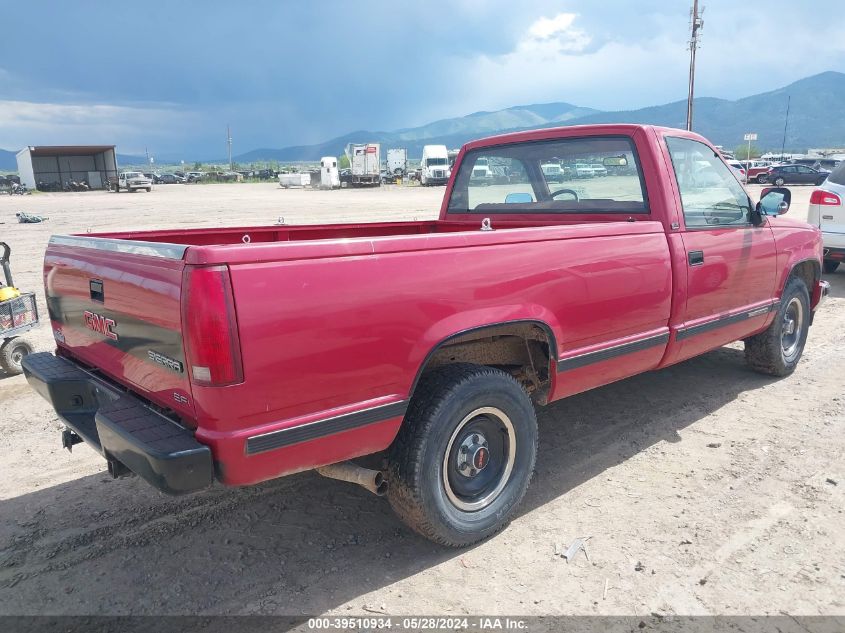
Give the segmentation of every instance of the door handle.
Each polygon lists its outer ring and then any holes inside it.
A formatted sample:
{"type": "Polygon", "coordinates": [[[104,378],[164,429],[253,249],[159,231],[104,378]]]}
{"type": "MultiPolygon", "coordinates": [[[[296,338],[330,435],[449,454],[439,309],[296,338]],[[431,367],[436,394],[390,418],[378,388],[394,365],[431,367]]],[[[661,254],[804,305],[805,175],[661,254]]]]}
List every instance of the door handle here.
{"type": "Polygon", "coordinates": [[[703,251],[689,251],[688,256],[688,261],[690,266],[702,265],[704,262],[704,256],[703,251]]]}

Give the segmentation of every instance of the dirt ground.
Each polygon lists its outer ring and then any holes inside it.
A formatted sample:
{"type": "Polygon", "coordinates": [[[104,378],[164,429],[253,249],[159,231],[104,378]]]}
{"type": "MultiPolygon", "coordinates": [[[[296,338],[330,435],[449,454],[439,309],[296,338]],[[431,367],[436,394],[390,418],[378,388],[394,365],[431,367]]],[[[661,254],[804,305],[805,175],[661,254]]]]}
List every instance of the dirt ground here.
{"type": "MultiPolygon", "coordinates": [[[[215,488],[186,498],[167,498],[137,478],[111,481],[104,462],[90,447],[77,446],[72,454],[61,449],[57,415],[20,377],[0,378],[0,614],[587,614],[845,614],[845,381],[842,370],[845,347],[845,271],[828,276],[834,293],[816,318],[802,362],[793,377],[774,381],[745,368],[740,345],[728,347],[663,371],[643,375],[556,403],[540,411],[541,444],[536,478],[512,525],[493,539],[465,551],[445,550],[416,537],[394,518],[387,503],[354,486],[307,473],[246,489],[215,488]],[[568,563],[554,553],[577,537],[589,537],[587,553],[568,563]]],[[[324,192],[279,189],[275,184],[158,187],[151,194],[63,193],[0,198],[0,239],[12,244],[17,285],[42,294],[41,259],[50,234],[124,229],[269,224],[282,215],[287,223],[428,218],[436,216],[443,188],[398,188],[324,192]],[[50,216],[42,225],[17,225],[16,210],[50,216]]],[[[791,216],[805,217],[809,188],[796,187],[791,216]]],[[[29,336],[40,350],[52,348],[49,326],[29,336]]]]}

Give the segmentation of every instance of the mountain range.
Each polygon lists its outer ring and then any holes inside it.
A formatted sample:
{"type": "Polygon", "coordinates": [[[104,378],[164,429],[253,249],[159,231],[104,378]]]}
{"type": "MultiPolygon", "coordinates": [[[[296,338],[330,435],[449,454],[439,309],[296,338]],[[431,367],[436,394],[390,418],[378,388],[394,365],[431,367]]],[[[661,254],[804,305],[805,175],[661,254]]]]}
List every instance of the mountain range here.
{"type": "MultiPolygon", "coordinates": [[[[780,89],[735,100],[706,97],[696,98],[694,104],[694,129],[715,143],[731,149],[742,143],[745,132],[758,133],[757,147],[778,150],[782,144],[787,105],[789,100],[789,118],[785,143],[786,149],[803,152],[812,147],[845,147],[845,73],[829,71],[802,79],[780,89]]],[[[410,157],[418,157],[426,144],[444,144],[453,149],[475,138],[507,132],[567,125],[619,122],[650,124],[683,128],[686,120],[686,99],[666,104],[633,110],[600,111],[563,102],[517,106],[493,112],[479,112],[462,117],[441,120],[424,126],[388,132],[356,131],[315,145],[286,147],[281,149],[257,149],[237,156],[235,160],[240,163],[271,160],[283,161],[316,160],[325,155],[340,155],[348,143],[376,142],[393,147],[407,147],[410,157]]]]}
{"type": "MultiPolygon", "coordinates": [[[[779,149],[784,140],[784,125],[789,102],[789,116],[785,142],[785,149],[802,152],[811,147],[845,147],[845,73],[828,71],[799,80],[780,89],[735,100],[706,97],[695,98],[694,108],[694,129],[715,143],[732,149],[741,144],[745,132],[758,133],[757,147],[764,149],[779,149]]],[[[618,122],[651,124],[682,128],[685,124],[686,100],[632,110],[601,111],[564,102],[515,106],[492,112],[481,111],[464,116],[440,120],[419,127],[402,129],[390,132],[359,130],[318,144],[256,149],[233,157],[236,162],[244,164],[262,161],[315,161],[324,156],[341,154],[348,143],[379,143],[388,147],[405,147],[412,158],[419,157],[425,144],[442,144],[454,149],[472,139],[507,132],[567,125],[618,122]]],[[[0,170],[16,170],[15,153],[0,149],[0,170]]],[[[143,164],[143,157],[118,156],[120,164],[143,164]]]]}

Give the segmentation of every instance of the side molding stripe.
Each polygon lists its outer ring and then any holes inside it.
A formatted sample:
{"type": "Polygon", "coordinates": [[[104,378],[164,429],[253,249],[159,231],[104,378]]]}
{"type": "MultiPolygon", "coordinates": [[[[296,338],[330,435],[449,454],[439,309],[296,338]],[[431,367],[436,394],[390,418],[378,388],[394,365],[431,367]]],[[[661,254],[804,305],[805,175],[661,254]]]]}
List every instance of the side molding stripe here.
{"type": "Polygon", "coordinates": [[[246,445],[246,454],[251,455],[268,451],[316,439],[404,415],[408,407],[408,400],[402,401],[330,418],[247,438],[246,445]]]}
{"type": "Polygon", "coordinates": [[[768,306],[764,306],[748,311],[737,314],[724,317],[701,324],[685,328],[679,329],[676,335],[676,340],[681,340],[716,329],[734,324],[775,311],[779,308],[780,302],[776,301],[768,306]]]}
{"type": "Polygon", "coordinates": [[[669,340],[669,332],[605,349],[587,353],[558,361],[557,366],[558,373],[579,368],[592,364],[658,346],[667,344],[669,340]]]}

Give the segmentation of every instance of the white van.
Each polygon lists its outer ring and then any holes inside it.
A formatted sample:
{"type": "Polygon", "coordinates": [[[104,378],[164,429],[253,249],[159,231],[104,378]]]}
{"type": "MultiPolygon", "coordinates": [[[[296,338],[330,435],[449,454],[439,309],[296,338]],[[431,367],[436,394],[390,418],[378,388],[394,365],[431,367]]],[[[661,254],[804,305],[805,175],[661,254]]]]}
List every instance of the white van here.
{"type": "Polygon", "coordinates": [[[426,145],[423,149],[420,171],[420,181],[422,185],[426,186],[438,184],[446,184],[451,174],[451,170],[448,157],[448,151],[445,145],[426,145]]]}

